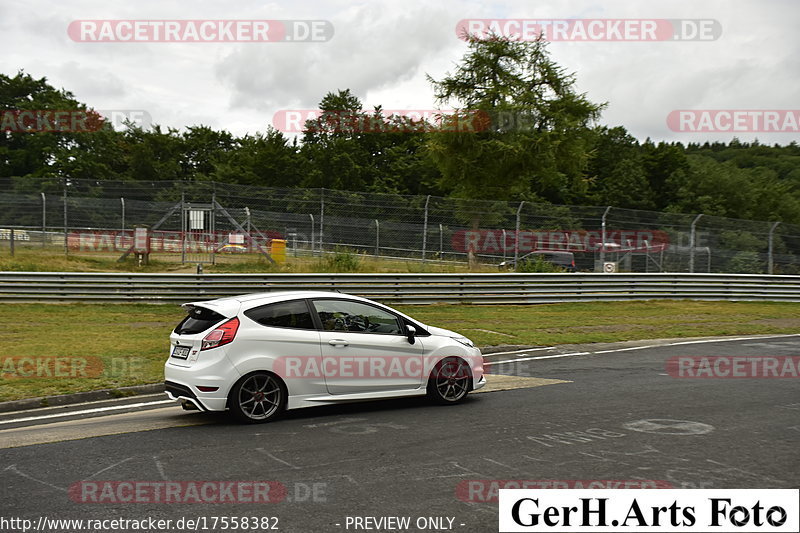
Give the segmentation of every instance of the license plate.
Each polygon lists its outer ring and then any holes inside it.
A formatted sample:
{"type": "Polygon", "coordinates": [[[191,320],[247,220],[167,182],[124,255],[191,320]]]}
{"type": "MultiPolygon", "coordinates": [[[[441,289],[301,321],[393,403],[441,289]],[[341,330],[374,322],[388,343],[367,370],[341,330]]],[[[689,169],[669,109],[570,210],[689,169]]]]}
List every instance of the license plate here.
{"type": "Polygon", "coordinates": [[[190,347],[184,346],[175,346],[174,351],[173,349],[172,357],[182,359],[187,359],[190,351],[190,347]]]}

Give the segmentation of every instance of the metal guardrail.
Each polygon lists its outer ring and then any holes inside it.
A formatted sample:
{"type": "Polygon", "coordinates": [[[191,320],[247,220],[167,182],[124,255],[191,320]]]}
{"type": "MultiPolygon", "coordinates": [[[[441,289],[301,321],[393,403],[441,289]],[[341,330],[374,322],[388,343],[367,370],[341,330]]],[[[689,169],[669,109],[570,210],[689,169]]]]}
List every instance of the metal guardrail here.
{"type": "Polygon", "coordinates": [[[636,274],[564,273],[530,274],[518,273],[474,274],[166,274],[0,272],[0,302],[108,302],[179,303],[247,293],[314,289],[355,294],[388,303],[401,304],[464,303],[489,304],[521,304],[587,301],[608,301],[674,299],[750,301],[756,300],[800,302],[800,276],[781,276],[734,274],[636,274]]]}

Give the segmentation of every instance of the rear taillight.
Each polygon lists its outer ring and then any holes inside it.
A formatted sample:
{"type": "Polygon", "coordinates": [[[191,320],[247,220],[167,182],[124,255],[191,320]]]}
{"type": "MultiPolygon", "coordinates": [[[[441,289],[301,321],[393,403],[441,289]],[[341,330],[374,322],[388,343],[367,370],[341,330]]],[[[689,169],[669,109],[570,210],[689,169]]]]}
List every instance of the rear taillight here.
{"type": "Polygon", "coordinates": [[[239,326],[239,322],[238,318],[233,318],[218,326],[203,338],[201,345],[201,351],[218,347],[232,342],[233,341],[239,326]]]}

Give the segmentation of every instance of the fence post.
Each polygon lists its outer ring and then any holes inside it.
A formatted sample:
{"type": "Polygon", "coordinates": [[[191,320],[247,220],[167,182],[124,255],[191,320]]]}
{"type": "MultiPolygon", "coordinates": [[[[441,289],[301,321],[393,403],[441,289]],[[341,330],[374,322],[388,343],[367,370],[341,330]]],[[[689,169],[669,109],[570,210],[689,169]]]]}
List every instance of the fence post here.
{"type": "Polygon", "coordinates": [[[380,227],[379,220],[375,218],[376,232],[375,257],[379,257],[380,233],[380,227]]]}
{"type": "Polygon", "coordinates": [[[46,244],[46,197],[44,192],[41,192],[42,204],[42,248],[45,248],[46,244]]]}
{"type": "Polygon", "coordinates": [[[9,236],[10,242],[10,255],[12,258],[15,254],[15,229],[11,227],[9,236]]]}
{"type": "Polygon", "coordinates": [[[689,273],[694,273],[695,254],[696,236],[696,224],[704,214],[700,214],[696,216],[691,225],[690,232],[690,246],[689,269],[689,273]]]}
{"type": "Polygon", "coordinates": [[[308,213],[310,214],[309,215],[311,223],[311,232],[310,239],[311,253],[312,257],[314,256],[315,248],[315,222],[313,214],[308,213]]]}
{"type": "Polygon", "coordinates": [[[120,197],[121,205],[121,228],[123,236],[124,238],[125,226],[125,201],[124,197],[120,197]]]}
{"type": "Polygon", "coordinates": [[[211,243],[211,261],[212,265],[216,265],[216,259],[217,237],[215,221],[216,207],[217,203],[216,198],[216,182],[212,182],[213,186],[212,193],[212,198],[210,216],[209,224],[210,228],[210,234],[209,239],[211,243]]]}
{"type": "Polygon", "coordinates": [[[502,250],[503,255],[502,257],[504,263],[506,260],[506,251],[507,237],[507,233],[505,229],[503,229],[502,232],[502,250]]]}
{"type": "Polygon", "coordinates": [[[522,201],[519,205],[516,215],[515,232],[515,240],[514,263],[514,270],[516,271],[517,267],[517,263],[519,258],[519,241],[520,225],[521,211],[526,201],[522,201]]]}
{"type": "Polygon", "coordinates": [[[600,264],[601,272],[603,272],[603,266],[605,262],[606,240],[606,224],[607,216],[613,206],[607,206],[602,216],[601,221],[601,241],[600,260],[600,264]]]}
{"type": "Polygon", "coordinates": [[[67,184],[65,179],[63,191],[63,201],[64,235],[64,251],[65,255],[68,255],[68,218],[67,195],[67,184]]]}
{"type": "Polygon", "coordinates": [[[771,227],[769,232],[768,241],[768,274],[772,275],[774,270],[773,247],[774,241],[773,239],[775,230],[780,223],[781,222],[775,222],[771,227]]]}
{"type": "Polygon", "coordinates": [[[185,198],[185,192],[182,191],[181,198],[181,261],[184,265],[186,261],[186,233],[187,223],[186,219],[185,198]]]}
{"type": "Polygon", "coordinates": [[[423,237],[422,244],[422,261],[425,262],[426,260],[426,246],[427,242],[428,220],[428,213],[429,203],[431,196],[427,195],[425,204],[424,209],[423,237]]]}
{"type": "Polygon", "coordinates": [[[440,223],[439,226],[440,233],[440,237],[439,242],[440,240],[439,253],[439,261],[443,261],[443,224],[440,223]]]}
{"type": "Polygon", "coordinates": [[[321,190],[320,221],[319,224],[319,250],[321,256],[323,253],[324,226],[324,207],[325,209],[324,194],[325,190],[323,187],[321,190]]]}
{"type": "MultiPolygon", "coordinates": [[[[253,248],[252,244],[251,229],[251,218],[249,206],[245,206],[244,209],[246,216],[246,223],[245,230],[246,228],[247,247],[247,251],[250,252],[253,248]]],[[[295,250],[296,253],[296,247],[295,250]]]]}

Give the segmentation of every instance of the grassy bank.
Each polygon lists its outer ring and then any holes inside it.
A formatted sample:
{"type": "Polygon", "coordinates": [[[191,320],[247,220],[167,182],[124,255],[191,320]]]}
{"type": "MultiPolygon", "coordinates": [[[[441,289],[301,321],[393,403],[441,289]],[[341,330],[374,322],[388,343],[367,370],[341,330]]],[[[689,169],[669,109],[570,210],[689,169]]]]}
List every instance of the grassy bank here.
{"type": "MultiPolygon", "coordinates": [[[[418,261],[377,257],[348,251],[341,251],[320,256],[301,255],[296,257],[289,253],[284,263],[277,265],[270,264],[261,254],[217,254],[215,258],[216,264],[204,264],[204,273],[313,273],[358,272],[362,273],[391,272],[405,273],[466,272],[470,270],[466,263],[429,261],[425,263],[418,261]]],[[[139,265],[133,256],[119,263],[120,253],[100,252],[73,252],[67,255],[62,249],[17,248],[14,257],[9,255],[7,249],[0,250],[0,271],[11,271],[50,272],[54,271],[81,272],[195,273],[196,265],[192,263],[182,264],[180,254],[153,254],[148,265],[139,265]]],[[[484,265],[471,270],[475,272],[498,272],[495,265],[484,265]]]]}
{"type": "MultiPolygon", "coordinates": [[[[169,332],[184,314],[178,306],[137,304],[121,305],[77,304],[65,305],[31,304],[6,304],[0,312],[4,327],[0,332],[0,361],[3,373],[0,382],[0,401],[106,388],[113,388],[161,381],[169,332]],[[32,376],[20,377],[27,372],[33,372],[32,376]],[[59,363],[49,358],[60,358],[59,363]]],[[[480,345],[519,344],[542,345],[617,341],[653,338],[779,333],[794,333],[800,331],[800,304],[747,302],[691,302],[656,301],[650,302],[575,303],[526,306],[401,306],[397,308],[424,322],[461,332],[480,345]]]]}

